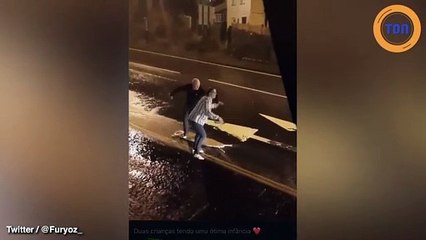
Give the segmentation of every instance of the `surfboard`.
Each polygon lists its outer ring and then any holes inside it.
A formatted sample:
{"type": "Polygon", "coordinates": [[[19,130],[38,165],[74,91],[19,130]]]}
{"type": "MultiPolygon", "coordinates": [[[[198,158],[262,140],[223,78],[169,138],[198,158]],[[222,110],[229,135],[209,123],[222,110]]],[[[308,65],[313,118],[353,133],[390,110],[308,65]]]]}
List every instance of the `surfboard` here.
{"type": "MultiPolygon", "coordinates": [[[[222,149],[226,147],[232,147],[232,144],[225,144],[210,138],[206,138],[206,139],[203,144],[203,146],[211,148],[222,149]]],[[[181,140],[187,141],[193,143],[195,138],[195,134],[191,132],[191,133],[188,134],[187,138],[183,138],[183,131],[181,130],[179,130],[172,134],[173,139],[174,138],[178,138],[181,140]]]]}

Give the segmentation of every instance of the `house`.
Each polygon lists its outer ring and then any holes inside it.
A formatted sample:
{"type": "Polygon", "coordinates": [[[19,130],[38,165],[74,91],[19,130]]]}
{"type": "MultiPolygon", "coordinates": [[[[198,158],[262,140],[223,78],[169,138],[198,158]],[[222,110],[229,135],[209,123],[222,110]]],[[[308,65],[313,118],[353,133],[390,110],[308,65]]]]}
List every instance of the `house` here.
{"type": "Polygon", "coordinates": [[[199,2],[198,7],[198,24],[201,25],[210,25],[220,23],[226,23],[226,14],[227,4],[226,0],[212,0],[208,1],[203,1],[199,2]]]}
{"type": "Polygon", "coordinates": [[[264,9],[263,0],[227,0],[227,27],[236,24],[246,24],[252,26],[263,26],[267,27],[267,23],[266,16],[264,9]]]}
{"type": "Polygon", "coordinates": [[[214,22],[219,24],[226,23],[227,21],[227,1],[225,0],[221,0],[223,1],[217,1],[213,2],[213,4],[215,15],[214,22]]]}

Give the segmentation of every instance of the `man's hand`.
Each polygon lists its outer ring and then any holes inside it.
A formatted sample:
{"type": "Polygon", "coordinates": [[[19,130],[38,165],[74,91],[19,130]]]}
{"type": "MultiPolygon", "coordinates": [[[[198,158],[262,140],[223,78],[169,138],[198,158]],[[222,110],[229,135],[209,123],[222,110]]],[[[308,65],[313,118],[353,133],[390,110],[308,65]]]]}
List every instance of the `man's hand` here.
{"type": "Polygon", "coordinates": [[[173,100],[174,96],[173,98],[173,95],[170,95],[170,99],[173,100]]]}
{"type": "Polygon", "coordinates": [[[225,104],[223,102],[219,101],[218,104],[218,106],[223,106],[225,104]]]}

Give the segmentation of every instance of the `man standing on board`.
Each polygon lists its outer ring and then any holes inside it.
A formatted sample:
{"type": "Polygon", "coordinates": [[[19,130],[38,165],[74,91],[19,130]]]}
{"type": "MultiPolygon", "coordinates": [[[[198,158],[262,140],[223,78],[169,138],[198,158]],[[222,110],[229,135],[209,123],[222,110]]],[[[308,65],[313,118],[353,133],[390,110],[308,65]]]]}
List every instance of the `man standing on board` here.
{"type": "Polygon", "coordinates": [[[186,84],[182,86],[175,88],[170,94],[170,98],[173,99],[174,95],[177,93],[181,92],[185,92],[186,94],[186,101],[184,110],[183,123],[183,135],[182,137],[186,139],[187,138],[187,134],[189,130],[189,122],[188,117],[190,112],[195,106],[199,100],[199,99],[205,95],[205,92],[201,86],[200,80],[197,78],[193,78],[191,84],[186,84]]]}

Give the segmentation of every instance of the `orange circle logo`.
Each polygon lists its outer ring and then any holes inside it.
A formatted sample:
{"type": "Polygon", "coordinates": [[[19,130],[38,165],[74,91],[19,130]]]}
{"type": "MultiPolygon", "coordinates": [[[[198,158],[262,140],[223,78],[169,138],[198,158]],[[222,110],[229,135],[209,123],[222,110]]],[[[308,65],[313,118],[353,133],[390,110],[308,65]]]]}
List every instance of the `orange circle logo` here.
{"type": "Polygon", "coordinates": [[[392,5],[383,9],[376,17],[373,24],[373,30],[374,36],[379,45],[386,50],[395,53],[401,53],[407,51],[416,45],[416,44],[420,38],[421,32],[421,23],[416,13],[411,9],[402,5],[392,5]]]}

